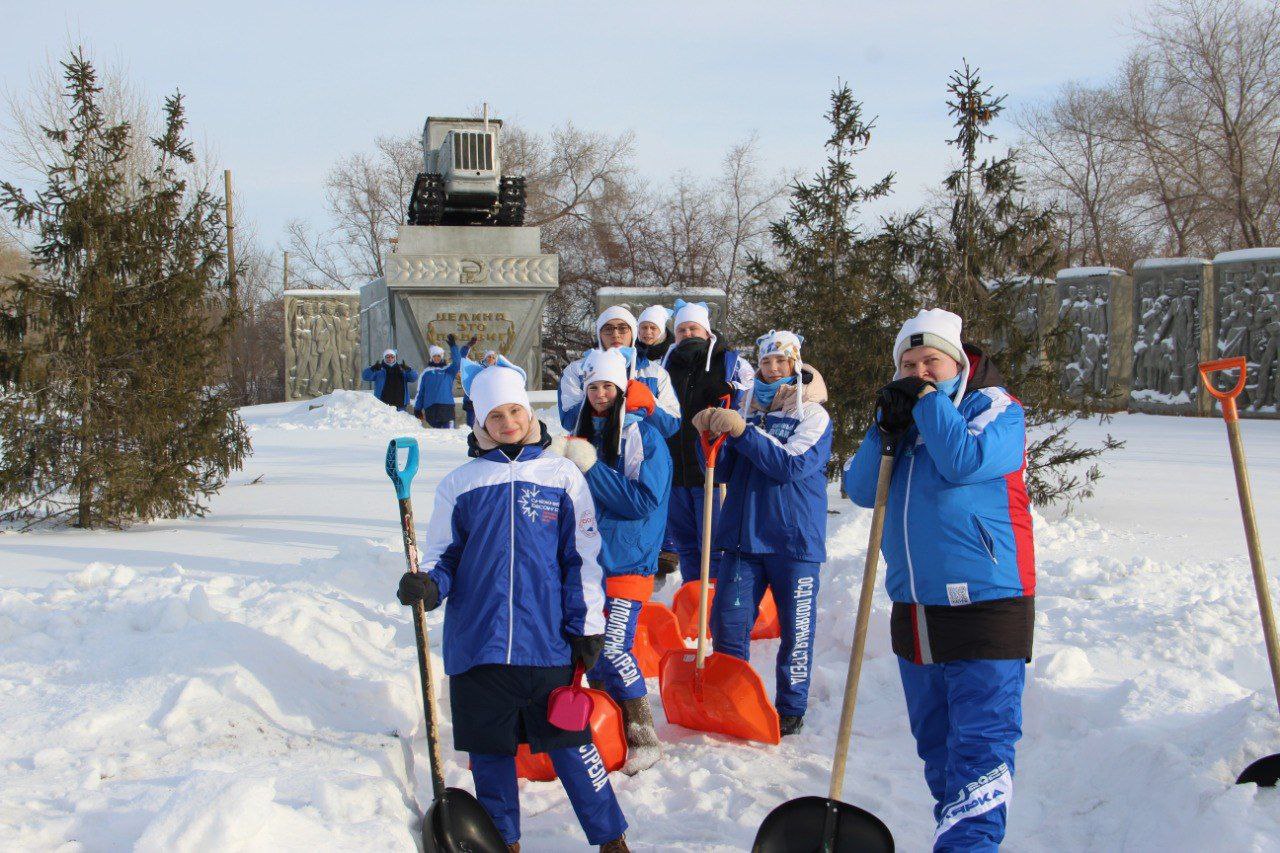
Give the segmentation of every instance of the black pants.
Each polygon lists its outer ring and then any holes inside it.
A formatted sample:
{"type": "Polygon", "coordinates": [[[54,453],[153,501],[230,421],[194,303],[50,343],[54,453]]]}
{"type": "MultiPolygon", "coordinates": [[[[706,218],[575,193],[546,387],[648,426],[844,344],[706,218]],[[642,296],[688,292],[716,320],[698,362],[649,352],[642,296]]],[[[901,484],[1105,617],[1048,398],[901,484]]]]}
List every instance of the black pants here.
{"type": "Polygon", "coordinates": [[[433,404],[426,407],[424,414],[427,425],[433,428],[449,428],[453,426],[455,410],[453,403],[445,404],[433,404]]]}
{"type": "Polygon", "coordinates": [[[547,719],[547,703],[553,689],[569,684],[573,670],[571,666],[545,667],[493,664],[484,664],[450,677],[450,702],[455,749],[466,752],[515,755],[519,743],[528,743],[532,752],[544,752],[568,746],[582,746],[591,742],[590,727],[578,732],[569,732],[553,726],[547,719]]]}

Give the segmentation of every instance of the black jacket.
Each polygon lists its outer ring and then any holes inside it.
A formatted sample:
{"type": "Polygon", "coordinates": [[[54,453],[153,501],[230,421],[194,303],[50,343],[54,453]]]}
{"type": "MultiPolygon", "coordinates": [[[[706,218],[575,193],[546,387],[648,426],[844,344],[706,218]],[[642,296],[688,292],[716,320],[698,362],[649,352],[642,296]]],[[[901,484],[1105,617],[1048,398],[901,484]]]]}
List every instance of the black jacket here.
{"type": "Polygon", "coordinates": [[[697,339],[686,339],[670,351],[665,365],[681,409],[681,425],[679,431],[666,441],[673,461],[673,487],[694,487],[704,485],[704,474],[698,450],[698,435],[691,422],[693,416],[703,409],[719,405],[721,396],[732,393],[733,389],[727,380],[728,366],[726,362],[729,352],[718,336],[708,366],[707,351],[708,341],[697,339]]]}

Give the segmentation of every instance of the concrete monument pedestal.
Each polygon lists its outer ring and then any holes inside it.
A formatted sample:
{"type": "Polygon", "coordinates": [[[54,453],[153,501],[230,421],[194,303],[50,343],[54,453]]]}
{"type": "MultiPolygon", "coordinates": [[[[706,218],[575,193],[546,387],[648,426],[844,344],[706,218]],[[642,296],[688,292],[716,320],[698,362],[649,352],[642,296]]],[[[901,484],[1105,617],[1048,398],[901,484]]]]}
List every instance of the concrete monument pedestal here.
{"type": "Polygon", "coordinates": [[[402,359],[417,369],[426,364],[430,345],[446,346],[446,336],[452,332],[461,345],[474,336],[478,338],[475,355],[490,349],[499,351],[528,372],[530,390],[541,386],[541,333],[543,308],[548,295],[558,287],[558,256],[541,252],[539,228],[463,226],[400,226],[395,250],[384,257],[385,276],[361,287],[360,298],[363,364],[378,359],[387,346],[398,350],[402,359]]]}

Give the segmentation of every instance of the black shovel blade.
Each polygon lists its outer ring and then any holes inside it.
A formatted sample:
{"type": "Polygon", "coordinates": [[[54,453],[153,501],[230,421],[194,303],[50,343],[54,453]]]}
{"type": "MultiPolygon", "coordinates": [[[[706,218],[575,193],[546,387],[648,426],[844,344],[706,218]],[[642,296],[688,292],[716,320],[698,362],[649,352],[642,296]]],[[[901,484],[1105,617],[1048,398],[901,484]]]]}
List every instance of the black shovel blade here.
{"type": "Polygon", "coordinates": [[[858,807],[825,797],[807,796],[788,801],[774,809],[761,824],[752,848],[753,853],[892,853],[895,848],[893,837],[887,826],[876,816],[858,807]]]}
{"type": "Polygon", "coordinates": [[[489,815],[472,794],[464,790],[450,787],[445,789],[444,795],[435,801],[428,810],[423,823],[423,839],[424,853],[507,853],[507,845],[489,815]]]}
{"type": "Polygon", "coordinates": [[[1247,784],[1252,783],[1262,787],[1275,787],[1280,777],[1280,752],[1262,758],[1249,765],[1237,778],[1236,784],[1247,784]]]}

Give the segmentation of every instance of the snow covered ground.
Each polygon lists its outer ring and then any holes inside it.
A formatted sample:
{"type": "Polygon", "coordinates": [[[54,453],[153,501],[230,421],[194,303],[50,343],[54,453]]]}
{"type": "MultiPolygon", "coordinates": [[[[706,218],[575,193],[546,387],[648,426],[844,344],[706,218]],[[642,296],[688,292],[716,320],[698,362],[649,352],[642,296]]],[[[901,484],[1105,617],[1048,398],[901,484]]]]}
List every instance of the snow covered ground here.
{"type": "MultiPolygon", "coordinates": [[[[423,524],[433,486],[466,452],[463,431],[423,433],[409,416],[390,412],[362,393],[247,409],[256,453],[201,519],[158,522],[123,532],[43,531],[0,536],[0,850],[413,850],[420,804],[430,801],[410,621],[391,595],[403,567],[393,494],[381,467],[387,439],[399,434],[418,434],[425,455],[413,496],[423,524]]],[[[1109,458],[1098,495],[1081,507],[1036,518],[1040,582],[1035,659],[1029,677],[1008,850],[1280,850],[1280,791],[1232,786],[1235,773],[1255,757],[1280,750],[1280,720],[1274,707],[1221,421],[1132,415],[1104,427],[1129,443],[1109,458]]],[[[746,850],[763,815],[788,797],[824,792],[870,516],[831,495],[830,560],[822,579],[813,701],[804,732],[775,748],[746,744],[659,724],[668,749],[662,764],[632,779],[614,774],[635,850],[746,850]]],[[[844,797],[882,816],[905,851],[928,849],[930,804],[910,737],[887,635],[887,601],[878,596],[844,797]]],[[[1264,546],[1273,576],[1280,565],[1280,421],[1244,423],[1264,546]]],[[[558,784],[525,784],[525,851],[581,850],[585,845],[558,784]]],[[[447,748],[448,782],[471,787],[462,759],[447,748]]],[[[755,643],[754,664],[769,674],[776,641],[755,643]]]]}

